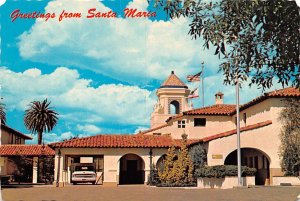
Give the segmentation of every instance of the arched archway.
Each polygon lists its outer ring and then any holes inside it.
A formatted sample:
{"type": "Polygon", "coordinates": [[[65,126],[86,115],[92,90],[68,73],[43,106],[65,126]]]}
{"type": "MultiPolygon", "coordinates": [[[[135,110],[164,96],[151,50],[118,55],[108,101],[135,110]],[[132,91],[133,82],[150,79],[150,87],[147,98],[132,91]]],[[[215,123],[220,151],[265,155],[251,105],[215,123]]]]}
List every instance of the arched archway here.
{"type": "Polygon", "coordinates": [[[169,109],[169,113],[172,114],[179,114],[180,112],[180,103],[178,101],[174,100],[170,102],[169,109]]]}
{"type": "Polygon", "coordinates": [[[145,164],[143,159],[139,156],[135,154],[125,154],[127,155],[123,155],[120,159],[120,166],[119,170],[120,170],[119,176],[120,176],[119,180],[119,184],[144,184],[145,178],[145,173],[144,168],[145,170],[145,164]]]}
{"type": "MultiPolygon", "coordinates": [[[[241,162],[242,166],[246,166],[252,168],[256,168],[257,170],[255,177],[255,184],[258,185],[267,185],[269,184],[270,174],[270,158],[267,154],[260,150],[253,148],[241,148],[241,162]]],[[[237,165],[237,150],[236,150],[232,152],[225,158],[224,165],[237,165]]]]}

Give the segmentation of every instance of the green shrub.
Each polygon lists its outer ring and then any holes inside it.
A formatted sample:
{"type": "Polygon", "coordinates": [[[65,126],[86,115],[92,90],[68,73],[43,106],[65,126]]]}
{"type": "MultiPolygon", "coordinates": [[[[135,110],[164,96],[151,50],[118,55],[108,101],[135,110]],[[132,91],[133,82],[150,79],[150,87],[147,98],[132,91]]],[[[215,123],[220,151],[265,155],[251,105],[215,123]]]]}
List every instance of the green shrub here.
{"type": "Polygon", "coordinates": [[[158,171],[153,163],[152,166],[149,177],[147,184],[147,185],[154,186],[155,186],[161,183],[158,173],[158,171]]]}
{"type": "MultiPolygon", "coordinates": [[[[219,178],[223,178],[226,176],[237,176],[238,174],[238,170],[237,166],[231,165],[219,165],[215,166],[207,166],[197,169],[195,172],[196,177],[207,177],[212,178],[210,177],[219,178]]],[[[256,172],[256,170],[255,168],[251,168],[244,166],[242,166],[242,170],[241,170],[243,178],[245,176],[254,176],[256,172]]]]}
{"type": "Polygon", "coordinates": [[[207,164],[207,155],[206,151],[202,145],[200,144],[199,144],[192,146],[189,150],[189,154],[194,165],[195,169],[201,168],[207,164]]]}

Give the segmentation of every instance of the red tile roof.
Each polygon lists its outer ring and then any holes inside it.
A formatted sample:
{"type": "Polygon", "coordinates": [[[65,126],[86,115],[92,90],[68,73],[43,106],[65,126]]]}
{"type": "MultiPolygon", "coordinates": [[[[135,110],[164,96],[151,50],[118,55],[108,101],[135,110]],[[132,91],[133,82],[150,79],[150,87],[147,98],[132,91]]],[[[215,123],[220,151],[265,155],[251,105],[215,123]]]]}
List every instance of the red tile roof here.
{"type": "MultiPolygon", "coordinates": [[[[197,141],[197,140],[189,144],[191,145],[195,143],[203,142],[207,142],[221,138],[226,137],[233,135],[237,133],[236,129],[228,131],[213,135],[203,138],[197,141]]],[[[267,120],[267,121],[262,122],[246,126],[241,128],[240,130],[241,132],[255,129],[270,125],[272,122],[271,120],[267,120]]]]}
{"type": "Polygon", "coordinates": [[[166,79],[160,87],[161,88],[188,88],[186,84],[184,84],[184,82],[179,79],[174,73],[174,71],[172,71],[170,76],[166,79]]]}
{"type": "Polygon", "coordinates": [[[235,105],[223,104],[216,104],[218,105],[214,105],[201,108],[191,110],[183,112],[184,115],[231,115],[231,113],[235,111],[236,106],[235,105]]]}
{"type": "Polygon", "coordinates": [[[1,145],[0,148],[0,155],[3,156],[11,156],[22,155],[30,156],[49,155],[55,155],[55,153],[53,149],[46,145],[14,145],[9,144],[5,145],[1,145]]]}
{"type": "MultiPolygon", "coordinates": [[[[177,119],[185,115],[222,115],[231,116],[235,114],[236,112],[236,106],[233,104],[218,104],[210,106],[195,109],[183,112],[183,113],[173,116],[167,119],[166,122],[177,119]]],[[[240,111],[244,110],[260,102],[269,98],[300,98],[300,90],[292,87],[289,87],[289,88],[278,90],[273,91],[266,93],[258,97],[247,103],[240,106],[240,111]]]]}
{"type": "Polygon", "coordinates": [[[300,89],[297,89],[293,87],[289,87],[289,88],[282,89],[269,92],[265,94],[269,97],[300,97],[300,89]]]}
{"type": "Polygon", "coordinates": [[[297,89],[293,87],[289,87],[289,88],[282,89],[269,92],[262,95],[245,104],[240,107],[242,111],[243,110],[246,109],[254,105],[267,99],[268,98],[300,98],[300,89],[297,89]]]}
{"type": "Polygon", "coordinates": [[[7,132],[15,134],[25,139],[33,140],[32,139],[32,137],[26,135],[8,126],[4,124],[1,124],[1,129],[6,130],[7,132]]]}
{"type": "Polygon", "coordinates": [[[107,148],[167,148],[173,146],[179,146],[176,140],[175,141],[169,136],[138,135],[98,135],[94,136],[69,140],[63,142],[53,143],[48,145],[54,148],[58,147],[65,148],[107,148]]]}
{"type": "MultiPolygon", "coordinates": [[[[173,146],[180,147],[181,143],[181,139],[174,139],[170,136],[164,135],[160,136],[148,135],[98,135],[94,136],[69,140],[66,141],[49,144],[50,147],[57,148],[167,148],[173,146]]],[[[220,138],[225,137],[232,135],[236,133],[236,129],[221,133],[200,139],[189,139],[188,144],[190,145],[201,142],[206,142],[220,138]]],[[[272,124],[272,121],[268,120],[269,121],[262,122],[244,127],[241,128],[241,132],[259,128],[265,126],[272,124]]]]}

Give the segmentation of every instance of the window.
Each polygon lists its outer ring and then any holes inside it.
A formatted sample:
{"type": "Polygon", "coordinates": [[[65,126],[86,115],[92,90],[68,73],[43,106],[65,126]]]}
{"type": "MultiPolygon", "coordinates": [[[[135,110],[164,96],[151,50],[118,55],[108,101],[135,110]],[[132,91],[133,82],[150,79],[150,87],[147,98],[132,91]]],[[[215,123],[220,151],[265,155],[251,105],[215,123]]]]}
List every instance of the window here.
{"type": "Polygon", "coordinates": [[[245,126],[246,124],[247,114],[245,113],[243,113],[243,119],[245,126]]]}
{"type": "Polygon", "coordinates": [[[206,118],[194,118],[194,127],[202,127],[206,126],[206,118]]]}
{"type": "Polygon", "coordinates": [[[181,120],[183,121],[178,121],[178,128],[185,128],[185,120],[181,120]]]}

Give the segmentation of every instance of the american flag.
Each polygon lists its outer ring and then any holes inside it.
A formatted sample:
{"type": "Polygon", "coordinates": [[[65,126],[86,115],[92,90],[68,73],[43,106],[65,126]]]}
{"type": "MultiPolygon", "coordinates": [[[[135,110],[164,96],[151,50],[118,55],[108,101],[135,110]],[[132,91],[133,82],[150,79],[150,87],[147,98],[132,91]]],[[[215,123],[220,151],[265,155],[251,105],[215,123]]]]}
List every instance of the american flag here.
{"type": "Polygon", "coordinates": [[[187,97],[191,99],[194,98],[198,98],[199,97],[198,88],[195,88],[195,89],[191,91],[189,96],[187,97]]]}
{"type": "Polygon", "coordinates": [[[188,75],[187,77],[187,81],[190,82],[195,82],[200,81],[200,77],[202,73],[203,72],[200,72],[194,75],[188,75]]]}

